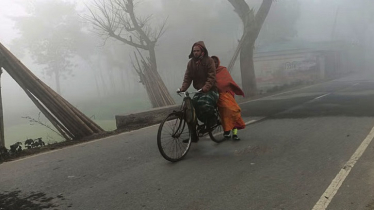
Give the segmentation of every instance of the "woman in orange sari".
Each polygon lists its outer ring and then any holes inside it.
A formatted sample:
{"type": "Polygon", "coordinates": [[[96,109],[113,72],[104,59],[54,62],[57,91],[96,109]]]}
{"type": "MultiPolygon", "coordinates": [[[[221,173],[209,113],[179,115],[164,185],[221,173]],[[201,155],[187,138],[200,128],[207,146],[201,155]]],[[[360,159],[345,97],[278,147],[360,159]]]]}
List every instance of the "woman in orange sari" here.
{"type": "Polygon", "coordinates": [[[237,129],[245,129],[245,124],[241,116],[241,110],[234,97],[235,94],[244,96],[244,94],[240,87],[238,86],[232,78],[226,67],[220,65],[220,59],[216,56],[211,56],[215,63],[216,67],[216,85],[218,89],[219,94],[219,98],[217,104],[221,119],[225,138],[231,138],[231,130],[232,132],[232,138],[235,140],[240,140],[237,134],[237,129]]]}

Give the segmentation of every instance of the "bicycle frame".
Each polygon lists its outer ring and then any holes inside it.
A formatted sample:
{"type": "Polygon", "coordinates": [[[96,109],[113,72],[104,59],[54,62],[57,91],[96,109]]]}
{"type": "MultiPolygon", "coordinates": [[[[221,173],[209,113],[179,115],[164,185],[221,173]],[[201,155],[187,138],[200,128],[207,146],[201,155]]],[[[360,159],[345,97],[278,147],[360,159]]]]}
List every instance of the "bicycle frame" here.
{"type": "MultiPolygon", "coordinates": [[[[186,121],[186,113],[184,109],[184,106],[185,98],[188,98],[192,100],[190,96],[189,95],[191,94],[202,93],[198,91],[189,93],[188,91],[184,91],[186,92],[181,92],[177,94],[181,96],[182,93],[183,95],[183,101],[181,107],[181,111],[183,114],[184,115],[183,117],[186,121]]],[[[203,122],[200,126],[198,120],[196,120],[196,132],[201,134],[202,136],[208,134],[210,130],[214,130],[217,126],[220,126],[217,124],[215,124],[212,128],[208,129],[201,133],[202,128],[199,127],[205,127],[205,124],[203,122]]],[[[216,108],[217,117],[219,118],[219,115],[218,108],[216,108]]]]}

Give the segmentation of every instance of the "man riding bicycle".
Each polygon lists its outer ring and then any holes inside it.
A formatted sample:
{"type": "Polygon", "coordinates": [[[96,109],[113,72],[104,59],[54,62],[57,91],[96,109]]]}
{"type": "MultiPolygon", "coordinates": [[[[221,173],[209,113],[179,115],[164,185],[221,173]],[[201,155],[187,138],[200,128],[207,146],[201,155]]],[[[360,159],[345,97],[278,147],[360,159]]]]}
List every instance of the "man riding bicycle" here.
{"type": "MultiPolygon", "coordinates": [[[[177,90],[177,92],[185,92],[190,86],[193,81],[193,86],[199,93],[195,94],[192,100],[196,113],[198,119],[202,122],[209,128],[214,125],[216,119],[215,116],[215,110],[217,102],[219,96],[216,85],[216,69],[215,64],[213,59],[208,56],[208,52],[203,41],[200,41],[193,44],[190,55],[189,54],[190,61],[188,62],[186,71],[184,77],[182,87],[177,90]]],[[[192,142],[198,142],[198,136],[196,132],[196,122],[191,122],[190,126],[192,130],[192,142]]]]}

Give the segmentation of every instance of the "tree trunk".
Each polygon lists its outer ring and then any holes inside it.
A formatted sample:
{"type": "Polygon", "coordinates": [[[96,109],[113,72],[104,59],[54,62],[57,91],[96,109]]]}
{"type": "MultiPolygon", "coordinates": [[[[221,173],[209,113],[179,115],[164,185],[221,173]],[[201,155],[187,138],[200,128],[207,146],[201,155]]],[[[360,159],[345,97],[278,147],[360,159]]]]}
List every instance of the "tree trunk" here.
{"type": "Polygon", "coordinates": [[[167,106],[175,104],[174,100],[173,99],[169,93],[167,89],[158,72],[153,70],[154,69],[149,68],[149,69],[144,71],[143,78],[142,77],[143,84],[146,89],[149,98],[151,102],[153,108],[167,106]]]}
{"type": "Polygon", "coordinates": [[[242,87],[246,97],[253,96],[256,94],[257,90],[256,79],[253,58],[253,50],[254,48],[253,43],[245,42],[244,41],[244,45],[241,49],[240,56],[240,64],[242,83],[242,87]]]}
{"type": "MultiPolygon", "coordinates": [[[[257,88],[255,75],[253,59],[254,44],[260,32],[262,26],[270,10],[273,0],[263,0],[262,4],[256,14],[249,7],[245,0],[228,0],[234,8],[236,12],[242,21],[243,25],[243,33],[242,40],[238,43],[243,46],[238,46],[238,50],[240,47],[240,65],[242,81],[242,87],[246,97],[255,95],[257,91],[257,88]]],[[[231,69],[234,63],[230,63],[229,69],[231,69]]],[[[234,53],[234,62],[237,54],[234,53]]]]}
{"type": "Polygon", "coordinates": [[[158,71],[157,66],[156,55],[155,50],[155,46],[151,46],[149,47],[149,51],[150,59],[151,69],[157,72],[158,71]]]}
{"type": "MultiPolygon", "coordinates": [[[[142,63],[143,67],[140,67],[140,65],[138,62],[139,69],[143,68],[143,72],[139,73],[144,75],[139,75],[142,82],[145,87],[153,108],[161,107],[165,106],[174,105],[175,103],[169,92],[166,87],[166,86],[157,70],[157,66],[156,55],[153,44],[148,50],[150,58],[147,62],[142,56],[142,63]]],[[[141,55],[139,51],[137,52],[141,55]]]]}

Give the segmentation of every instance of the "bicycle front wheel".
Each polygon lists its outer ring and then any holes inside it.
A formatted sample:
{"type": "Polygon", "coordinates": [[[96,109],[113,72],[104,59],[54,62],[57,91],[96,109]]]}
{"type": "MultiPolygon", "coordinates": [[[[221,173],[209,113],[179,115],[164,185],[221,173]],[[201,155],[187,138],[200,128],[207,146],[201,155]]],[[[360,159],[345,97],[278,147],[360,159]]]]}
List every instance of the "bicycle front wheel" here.
{"type": "Polygon", "coordinates": [[[191,145],[191,134],[188,125],[184,119],[184,112],[174,112],[167,116],[165,120],[160,124],[157,136],[157,140],[158,148],[162,156],[167,160],[172,162],[176,162],[184,158],[188,151],[191,145]]]}

